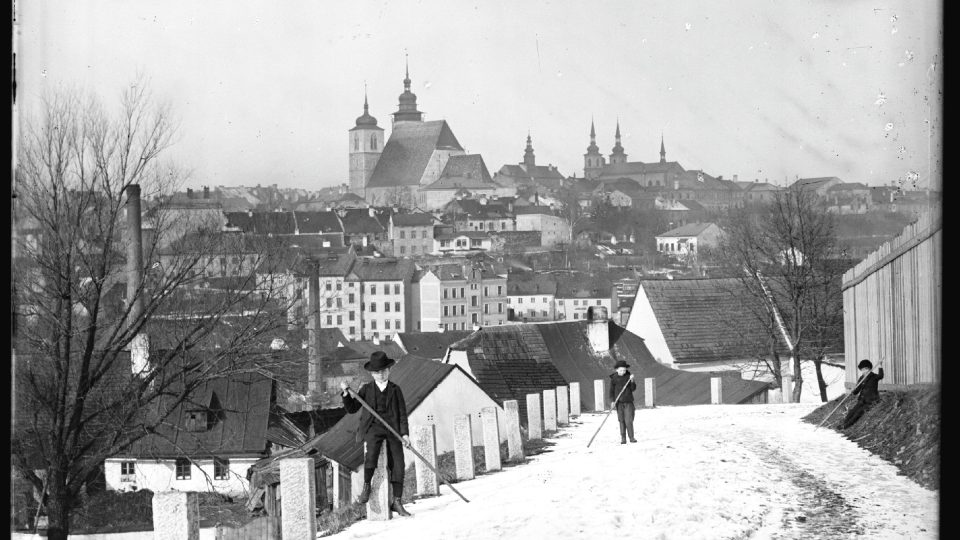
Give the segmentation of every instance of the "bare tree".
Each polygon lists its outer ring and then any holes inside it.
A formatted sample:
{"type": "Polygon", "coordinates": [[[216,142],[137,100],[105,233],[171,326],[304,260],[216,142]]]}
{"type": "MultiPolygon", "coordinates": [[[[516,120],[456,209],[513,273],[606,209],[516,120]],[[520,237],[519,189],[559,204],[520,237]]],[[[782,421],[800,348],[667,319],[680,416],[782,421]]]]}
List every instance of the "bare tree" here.
{"type": "Polygon", "coordinates": [[[826,400],[820,361],[828,346],[837,342],[829,338],[839,325],[842,334],[842,310],[839,322],[836,316],[836,305],[843,305],[837,280],[839,276],[835,262],[838,253],[833,216],[828,213],[814,193],[798,189],[780,192],[758,212],[732,211],[722,226],[725,233],[720,242],[719,258],[727,273],[741,280],[747,293],[767,306],[769,312],[758,315],[765,324],[773,317],[775,324],[771,330],[779,333],[788,346],[793,361],[791,367],[796,384],[793,391],[794,400],[799,401],[802,388],[801,362],[812,354],[821,386],[821,398],[826,400]]]}
{"type": "MultiPolygon", "coordinates": [[[[13,262],[16,378],[13,382],[16,404],[11,458],[16,471],[40,492],[49,521],[48,537],[67,539],[71,514],[85,485],[98,473],[105,459],[117,455],[167,422],[171,412],[207,382],[234,374],[265,369],[251,344],[285,323],[278,285],[248,270],[221,277],[218,264],[238,247],[211,226],[202,225],[170,243],[173,220],[164,211],[163,202],[184,178],[184,171],[160,159],[176,134],[169,110],[155,105],[141,82],[123,89],[118,115],[109,115],[96,100],[64,90],[43,99],[41,112],[24,122],[15,173],[16,258],[13,262]],[[142,251],[129,247],[138,241],[140,230],[124,230],[138,205],[130,204],[141,187],[153,207],[142,251]],[[150,335],[160,324],[167,328],[162,336],[150,335]],[[180,246],[163,252],[162,245],[180,246]]],[[[253,268],[273,259],[271,241],[245,243],[243,256],[253,268]]]]}

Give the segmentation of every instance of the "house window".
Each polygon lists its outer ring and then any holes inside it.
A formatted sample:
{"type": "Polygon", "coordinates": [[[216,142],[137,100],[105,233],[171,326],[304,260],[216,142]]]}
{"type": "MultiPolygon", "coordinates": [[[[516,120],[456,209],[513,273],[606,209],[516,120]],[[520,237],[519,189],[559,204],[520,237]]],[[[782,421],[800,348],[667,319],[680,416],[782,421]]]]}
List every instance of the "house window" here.
{"type": "Polygon", "coordinates": [[[474,307],[478,306],[478,297],[474,295],[474,296],[471,297],[471,306],[474,307]]]}
{"type": "Polygon", "coordinates": [[[426,239],[427,237],[427,232],[428,231],[424,230],[422,231],[421,232],[421,238],[426,239]]]}
{"type": "Polygon", "coordinates": [[[330,326],[333,324],[332,321],[332,315],[327,315],[326,322],[327,325],[330,326]]]}
{"type": "Polygon", "coordinates": [[[416,254],[418,249],[418,246],[414,245],[411,248],[411,252],[412,254],[416,254]]]}
{"type": "Polygon", "coordinates": [[[338,308],[342,308],[342,298],[338,297],[337,299],[336,297],[336,307],[338,308]]]}
{"type": "Polygon", "coordinates": [[[328,281],[325,285],[325,287],[327,291],[331,291],[332,289],[332,284],[329,282],[328,281]]]}
{"type": "Polygon", "coordinates": [[[542,310],[542,317],[546,317],[548,316],[548,312],[546,310],[542,310]]]}
{"type": "Polygon", "coordinates": [[[443,290],[443,298],[446,299],[448,298],[448,290],[449,289],[445,288],[443,290]]]}
{"type": "Polygon", "coordinates": [[[456,298],[457,296],[457,289],[455,288],[451,288],[451,296],[452,298],[456,298]]]}
{"type": "Polygon", "coordinates": [[[478,322],[478,317],[477,313],[472,313],[471,319],[473,324],[478,322]]]}
{"type": "Polygon", "coordinates": [[[333,305],[333,299],[331,298],[327,298],[326,301],[326,306],[327,308],[331,308],[333,305]]]}
{"type": "Polygon", "coordinates": [[[405,231],[400,230],[399,237],[401,239],[405,239],[405,231]]]}
{"type": "Polygon", "coordinates": [[[443,310],[443,314],[445,317],[449,316],[448,309],[449,306],[444,306],[443,310]]]}
{"type": "Polygon", "coordinates": [[[354,326],[350,326],[349,329],[349,334],[353,335],[354,333],[355,335],[355,328],[354,326]]]}
{"type": "Polygon", "coordinates": [[[547,303],[548,301],[547,297],[543,297],[542,299],[542,303],[547,303]]]}
{"type": "Polygon", "coordinates": [[[373,295],[377,294],[377,288],[375,284],[371,284],[373,285],[370,285],[370,294],[373,295]]]}
{"type": "Polygon", "coordinates": [[[369,311],[372,312],[376,312],[376,303],[371,302],[369,311]]]}
{"type": "Polygon", "coordinates": [[[465,313],[465,305],[461,305],[460,308],[460,315],[464,315],[465,313]]]}
{"type": "Polygon", "coordinates": [[[224,480],[228,479],[229,467],[229,459],[215,458],[214,461],[214,479],[220,480],[224,480]]]}
{"type": "Polygon", "coordinates": [[[580,319],[579,318],[579,313],[575,312],[573,314],[573,318],[576,320],[580,319]]]}
{"type": "Polygon", "coordinates": [[[564,299],[563,301],[562,299],[558,301],[558,305],[563,306],[564,304],[564,299]]]}
{"type": "Polygon", "coordinates": [[[465,298],[465,288],[461,287],[460,290],[460,296],[461,298],[465,298]]]}
{"type": "Polygon", "coordinates": [[[124,461],[120,463],[121,467],[121,482],[130,482],[135,481],[135,461],[124,461]]]}
{"type": "Polygon", "coordinates": [[[489,304],[484,304],[483,309],[484,307],[484,314],[489,314],[489,304]]]}
{"type": "Polygon", "coordinates": [[[523,298],[521,297],[522,298],[517,298],[517,302],[518,304],[522,304],[523,302],[523,298]]]}
{"type": "Polygon", "coordinates": [[[389,330],[390,328],[390,320],[385,320],[384,323],[384,328],[385,330],[389,330]]]}
{"type": "Polygon", "coordinates": [[[401,322],[399,319],[395,319],[397,320],[394,320],[394,328],[397,330],[401,330],[401,322]]]}
{"type": "Polygon", "coordinates": [[[337,282],[336,285],[336,289],[337,291],[341,291],[342,289],[342,282],[337,282]]]}
{"type": "Polygon", "coordinates": [[[191,464],[189,460],[185,458],[177,458],[175,464],[175,471],[177,480],[189,480],[191,477],[191,464]]]}
{"type": "Polygon", "coordinates": [[[503,303],[498,303],[498,313],[503,313],[503,303]]]}
{"type": "Polygon", "coordinates": [[[351,310],[351,311],[348,312],[348,320],[350,321],[354,321],[355,319],[355,312],[351,310]]]}
{"type": "Polygon", "coordinates": [[[601,304],[601,300],[597,300],[596,303],[597,306],[600,306],[601,304]]]}
{"type": "Polygon", "coordinates": [[[502,286],[498,286],[497,289],[497,294],[498,296],[502,296],[503,292],[503,288],[502,286]]]}
{"type": "Polygon", "coordinates": [[[384,302],[384,312],[390,312],[390,303],[388,302],[384,302]]]}
{"type": "Polygon", "coordinates": [[[406,250],[405,246],[401,246],[399,251],[401,255],[404,255],[406,250]]]}
{"type": "Polygon", "coordinates": [[[401,311],[399,302],[395,302],[394,305],[394,311],[397,312],[401,311]]]}
{"type": "Polygon", "coordinates": [[[355,303],[355,297],[354,293],[349,293],[348,296],[348,303],[352,303],[351,304],[355,303]]]}
{"type": "Polygon", "coordinates": [[[401,294],[400,289],[400,285],[398,284],[394,284],[394,294],[397,295],[401,294]]]}
{"type": "Polygon", "coordinates": [[[487,286],[484,286],[483,292],[484,296],[489,296],[489,291],[487,286]]]}
{"type": "Polygon", "coordinates": [[[372,320],[370,326],[372,330],[376,330],[377,328],[377,322],[376,320],[372,320]]]}
{"type": "Polygon", "coordinates": [[[337,315],[337,325],[339,326],[343,324],[342,315],[337,315]]]}

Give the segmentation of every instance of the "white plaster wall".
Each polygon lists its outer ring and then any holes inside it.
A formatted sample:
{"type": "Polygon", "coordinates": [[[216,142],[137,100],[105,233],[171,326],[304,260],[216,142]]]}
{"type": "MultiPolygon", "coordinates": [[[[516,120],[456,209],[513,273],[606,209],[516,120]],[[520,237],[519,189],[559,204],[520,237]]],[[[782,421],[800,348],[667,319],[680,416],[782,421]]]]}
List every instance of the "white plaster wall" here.
{"type": "MultiPolygon", "coordinates": [[[[686,364],[679,364],[673,367],[692,372],[729,371],[739,371],[744,379],[770,382],[774,380],[772,374],[765,368],[757,366],[757,361],[731,361],[686,364]]],[[[801,366],[802,386],[800,403],[816,403],[821,402],[819,386],[817,382],[815,367],[812,362],[803,362],[801,366]]],[[[824,380],[827,385],[827,396],[829,401],[844,394],[846,390],[844,385],[845,377],[845,371],[843,367],[828,365],[823,365],[822,370],[824,380]]],[[[779,389],[772,392],[771,397],[771,402],[780,402],[782,396],[779,389]]],[[[783,373],[792,372],[792,368],[787,368],[787,362],[783,361],[783,373]]]]}
{"type": "Polygon", "coordinates": [[[466,351],[448,350],[447,355],[444,360],[444,363],[447,363],[457,365],[473,378],[474,376],[470,367],[466,351]]]}
{"type": "Polygon", "coordinates": [[[112,458],[105,461],[105,481],[108,489],[119,491],[131,490],[134,485],[138,490],[149,489],[154,492],[172,490],[181,491],[216,492],[237,495],[245,495],[248,491],[249,485],[246,479],[247,471],[258,459],[254,458],[229,458],[229,474],[227,479],[217,480],[213,479],[214,469],[213,460],[195,460],[191,468],[191,479],[178,481],[175,477],[175,460],[131,459],[112,458]],[[121,482],[121,461],[135,461],[135,482],[121,482]]]}
{"type": "Polygon", "coordinates": [[[667,345],[664,335],[648,298],[641,283],[637,291],[627,324],[626,329],[645,340],[645,344],[652,355],[657,361],[670,367],[674,367],[674,359],[667,345]]]}
{"type": "Polygon", "coordinates": [[[555,302],[556,308],[557,319],[568,321],[586,319],[588,306],[602,306],[606,307],[608,314],[613,312],[612,303],[611,299],[607,297],[601,298],[568,298],[557,298],[555,302]],[[574,316],[575,312],[578,316],[575,320],[574,316]],[[573,305],[575,300],[578,305],[573,305]],[[599,299],[600,304],[596,304],[599,299]]]}
{"type": "MultiPolygon", "coordinates": [[[[482,426],[480,414],[484,407],[497,407],[501,443],[506,440],[506,420],[504,410],[472,380],[459,370],[455,369],[432,391],[416,409],[409,413],[408,422],[410,426],[432,424],[436,424],[437,448],[438,453],[453,451],[454,447],[453,434],[454,415],[470,414],[474,446],[482,446],[482,426]]],[[[411,452],[405,451],[406,464],[412,463],[416,458],[411,452]]]]}
{"type": "Polygon", "coordinates": [[[431,272],[423,276],[419,283],[419,313],[418,320],[421,326],[418,328],[415,321],[411,331],[433,332],[438,331],[441,325],[441,284],[439,279],[431,272]]]}

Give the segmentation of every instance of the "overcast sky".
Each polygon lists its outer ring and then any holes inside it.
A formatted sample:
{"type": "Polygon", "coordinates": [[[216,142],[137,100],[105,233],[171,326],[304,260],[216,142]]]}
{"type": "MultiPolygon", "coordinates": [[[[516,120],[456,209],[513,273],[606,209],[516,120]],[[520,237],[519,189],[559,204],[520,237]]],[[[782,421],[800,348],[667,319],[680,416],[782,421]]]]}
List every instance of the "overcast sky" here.
{"type": "Polygon", "coordinates": [[[878,186],[916,173],[924,188],[932,165],[938,171],[939,154],[942,13],[939,1],[699,1],[657,0],[518,2],[513,0],[292,2],[70,1],[19,1],[18,101],[23,115],[32,111],[43,88],[65,85],[91,90],[112,106],[123,86],[145,74],[155,95],[171,104],[180,121],[179,141],[169,154],[194,171],[191,185],[274,185],[312,189],[348,182],[348,131],[362,112],[364,84],[368,87],[370,111],[388,132],[404,77],[404,54],[408,52],[412,85],[427,120],[446,119],[465,150],[481,154],[491,172],[522,159],[528,130],[532,136],[538,164],[555,164],[563,174],[582,176],[591,118],[595,119],[600,152],[610,154],[618,117],[628,160],[657,161],[662,132],[669,160],[715,175],[782,182],[785,178],[831,176],[878,186]]]}

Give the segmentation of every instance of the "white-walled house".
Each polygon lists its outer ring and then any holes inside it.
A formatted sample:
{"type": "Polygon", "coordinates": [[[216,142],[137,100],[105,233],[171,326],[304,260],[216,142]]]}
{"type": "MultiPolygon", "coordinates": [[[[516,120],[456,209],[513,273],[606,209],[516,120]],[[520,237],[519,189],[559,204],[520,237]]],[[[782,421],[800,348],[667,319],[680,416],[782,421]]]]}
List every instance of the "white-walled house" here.
{"type": "Polygon", "coordinates": [[[700,248],[716,246],[722,233],[721,229],[715,223],[691,223],[668,231],[656,236],[657,251],[664,254],[681,257],[699,252],[700,248]]]}
{"type": "MultiPolygon", "coordinates": [[[[411,432],[418,426],[431,424],[436,426],[436,445],[438,454],[454,451],[453,431],[455,415],[470,414],[473,446],[483,446],[481,415],[482,408],[493,407],[497,409],[501,443],[507,440],[506,419],[502,407],[471,377],[461,368],[412,355],[404,355],[391,370],[391,380],[400,386],[403,392],[411,432]]],[[[335,464],[342,480],[349,485],[351,474],[355,482],[363,473],[363,443],[356,438],[361,412],[345,416],[329,430],[315,437],[298,449],[283,453],[284,457],[313,456],[317,468],[325,468],[324,477],[332,476],[333,472],[328,467],[335,464]]],[[[265,458],[253,467],[254,489],[265,487],[258,483],[275,483],[279,481],[277,459],[265,458]]],[[[410,468],[417,458],[408,450],[404,450],[405,462],[410,468]]],[[[350,494],[342,483],[340,496],[347,500],[355,499],[357,492],[350,494]]],[[[327,488],[333,488],[331,480],[327,488]]]]}
{"type": "Polygon", "coordinates": [[[514,210],[516,217],[516,231],[541,231],[541,246],[550,247],[563,243],[569,243],[571,239],[571,230],[569,222],[562,217],[555,215],[553,210],[548,206],[530,206],[526,207],[519,207],[514,210]]]}
{"type": "MultiPolygon", "coordinates": [[[[642,337],[647,348],[657,361],[668,367],[696,372],[738,371],[746,379],[770,382],[774,378],[765,364],[772,359],[770,333],[756,316],[765,309],[737,278],[717,279],[659,280],[640,280],[639,285],[626,327],[628,331],[642,337]]],[[[806,386],[800,398],[818,400],[819,393],[814,372],[805,368],[813,362],[803,362],[802,367],[806,386]]],[[[835,368],[828,365],[824,369],[825,380],[834,387],[827,392],[831,399],[842,392],[843,376],[837,377],[835,368]]],[[[789,349],[778,331],[776,347],[784,368],[789,357],[789,349]]],[[[842,365],[843,339],[837,344],[828,364],[842,365]]],[[[843,336],[840,328],[837,335],[843,336]]]]}
{"type": "MultiPolygon", "coordinates": [[[[274,381],[261,375],[243,374],[213,381],[198,389],[191,400],[176,407],[170,417],[169,424],[163,424],[156,434],[141,439],[127,451],[105,461],[105,477],[107,489],[121,491],[148,489],[155,492],[171,490],[182,491],[216,492],[233,495],[243,495],[249,492],[247,472],[254,463],[276,451],[297,446],[306,441],[306,436],[287,420],[272,405],[274,381]]],[[[158,410],[166,405],[157,403],[158,410]]]]}

